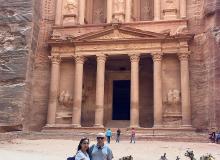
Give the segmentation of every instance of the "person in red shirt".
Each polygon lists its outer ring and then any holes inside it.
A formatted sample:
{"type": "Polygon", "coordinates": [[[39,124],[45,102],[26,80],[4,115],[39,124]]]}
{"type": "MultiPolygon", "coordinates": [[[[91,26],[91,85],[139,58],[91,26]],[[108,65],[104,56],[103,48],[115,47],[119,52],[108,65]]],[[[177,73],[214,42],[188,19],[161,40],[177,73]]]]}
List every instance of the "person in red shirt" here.
{"type": "Polygon", "coordinates": [[[131,142],[135,143],[135,134],[136,132],[134,128],[132,128],[131,131],[130,143],[133,143],[131,142]]]}

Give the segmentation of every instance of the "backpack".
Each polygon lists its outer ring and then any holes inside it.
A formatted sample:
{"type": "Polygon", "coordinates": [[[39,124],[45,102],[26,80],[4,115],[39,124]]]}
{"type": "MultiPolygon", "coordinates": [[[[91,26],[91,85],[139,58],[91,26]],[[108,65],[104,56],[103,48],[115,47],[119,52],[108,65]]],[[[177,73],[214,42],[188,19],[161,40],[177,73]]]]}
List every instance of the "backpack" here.
{"type": "Polygon", "coordinates": [[[75,160],[75,156],[71,157],[68,157],[67,160],[75,160]]]}

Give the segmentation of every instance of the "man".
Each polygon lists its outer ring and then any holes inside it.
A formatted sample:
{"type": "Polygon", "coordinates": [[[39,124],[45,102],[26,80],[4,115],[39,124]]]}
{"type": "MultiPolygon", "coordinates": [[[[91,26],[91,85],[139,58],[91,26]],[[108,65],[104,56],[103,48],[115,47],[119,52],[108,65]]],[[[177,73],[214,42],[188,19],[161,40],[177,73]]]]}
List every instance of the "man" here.
{"type": "Polygon", "coordinates": [[[118,127],[116,134],[116,143],[119,143],[120,139],[120,135],[121,131],[118,127]]]}
{"type": "Polygon", "coordinates": [[[112,134],[112,133],[109,127],[106,132],[107,141],[110,145],[110,141],[112,134]]]}
{"type": "Polygon", "coordinates": [[[97,144],[90,147],[89,151],[91,160],[111,160],[113,159],[113,155],[111,150],[105,143],[104,145],[105,138],[105,134],[103,133],[98,133],[96,139],[97,137],[97,144]]]}

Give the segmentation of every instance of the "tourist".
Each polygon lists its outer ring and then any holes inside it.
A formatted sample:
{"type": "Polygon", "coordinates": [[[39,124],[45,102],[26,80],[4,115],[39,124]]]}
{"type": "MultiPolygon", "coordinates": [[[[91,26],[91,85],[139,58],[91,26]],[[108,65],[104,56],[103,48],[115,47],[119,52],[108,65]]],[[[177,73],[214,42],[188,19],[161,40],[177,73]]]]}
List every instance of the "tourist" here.
{"type": "Polygon", "coordinates": [[[110,145],[110,141],[112,134],[112,133],[109,127],[106,132],[107,141],[110,145]]]}
{"type": "Polygon", "coordinates": [[[97,144],[92,145],[89,150],[91,160],[111,160],[113,159],[113,155],[111,150],[105,143],[104,145],[105,138],[105,134],[103,133],[98,133],[96,139],[97,137],[97,144]]]}
{"type": "Polygon", "coordinates": [[[82,138],[79,143],[77,150],[77,152],[75,156],[75,160],[90,160],[89,153],[89,139],[87,138],[82,138]]]}
{"type": "Polygon", "coordinates": [[[131,132],[130,143],[134,142],[135,144],[135,133],[136,133],[134,128],[132,128],[131,132]]]}
{"type": "Polygon", "coordinates": [[[211,142],[215,143],[216,135],[216,134],[217,133],[213,132],[208,135],[210,135],[209,138],[211,141],[211,142]]]}
{"type": "Polygon", "coordinates": [[[121,130],[118,128],[116,132],[116,143],[119,143],[120,139],[121,130]]]}

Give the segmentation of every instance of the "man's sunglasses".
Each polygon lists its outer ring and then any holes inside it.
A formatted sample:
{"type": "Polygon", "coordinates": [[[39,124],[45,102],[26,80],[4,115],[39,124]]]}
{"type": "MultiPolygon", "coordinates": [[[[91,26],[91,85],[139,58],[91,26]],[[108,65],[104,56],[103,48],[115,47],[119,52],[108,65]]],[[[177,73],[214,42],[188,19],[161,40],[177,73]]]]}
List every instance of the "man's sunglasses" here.
{"type": "Polygon", "coordinates": [[[104,139],[104,137],[97,137],[97,139],[104,139]]]}

